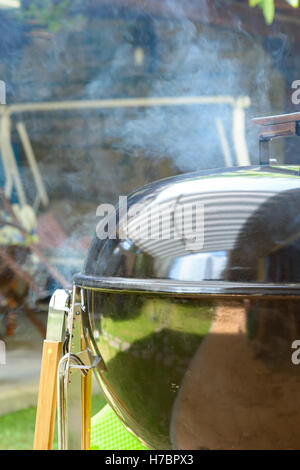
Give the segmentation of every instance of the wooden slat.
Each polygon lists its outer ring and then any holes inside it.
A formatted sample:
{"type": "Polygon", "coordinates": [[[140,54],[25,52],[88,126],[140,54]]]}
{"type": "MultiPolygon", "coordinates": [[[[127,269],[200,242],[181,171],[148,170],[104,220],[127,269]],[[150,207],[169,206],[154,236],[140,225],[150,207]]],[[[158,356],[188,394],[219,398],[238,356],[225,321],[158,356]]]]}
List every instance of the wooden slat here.
{"type": "Polygon", "coordinates": [[[57,383],[57,368],[61,356],[62,346],[62,342],[54,342],[45,340],[43,346],[39,391],[34,441],[34,450],[51,450],[53,446],[53,441],[55,424],[57,393],[56,385],[57,383]]]}
{"type": "MultiPolygon", "coordinates": [[[[81,450],[90,450],[90,439],[91,417],[91,412],[92,390],[92,371],[90,370],[86,377],[82,377],[81,382],[81,398],[82,414],[81,429],[82,433],[81,444],[81,450]]],[[[86,347],[83,333],[82,331],[81,338],[81,349],[85,351],[86,347]]]]}
{"type": "Polygon", "coordinates": [[[92,371],[89,371],[85,378],[82,377],[82,441],[81,450],[90,450],[90,438],[91,416],[91,402],[92,380],[92,371]]]}

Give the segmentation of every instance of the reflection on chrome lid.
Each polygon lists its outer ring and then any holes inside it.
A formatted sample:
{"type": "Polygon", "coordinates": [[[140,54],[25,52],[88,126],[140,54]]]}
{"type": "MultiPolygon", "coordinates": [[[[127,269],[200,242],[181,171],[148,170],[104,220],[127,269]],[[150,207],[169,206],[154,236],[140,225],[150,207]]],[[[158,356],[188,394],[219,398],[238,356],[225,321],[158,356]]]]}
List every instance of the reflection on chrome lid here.
{"type": "MultiPolygon", "coordinates": [[[[198,172],[166,179],[146,186],[128,197],[128,213],[134,204],[142,204],[143,210],[130,218],[129,228],[126,239],[110,239],[104,240],[94,239],[85,265],[84,274],[91,276],[118,277],[144,279],[201,280],[248,282],[275,282],[296,283],[300,281],[300,271],[296,262],[298,251],[298,234],[300,234],[300,178],[297,171],[289,168],[256,166],[252,167],[217,170],[212,172],[198,172]],[[203,236],[191,241],[183,234],[179,236],[176,224],[177,209],[187,204],[190,209],[193,204],[199,204],[203,209],[203,236]],[[159,233],[158,226],[163,218],[169,237],[162,229],[159,236],[146,236],[150,210],[155,231],[159,233]],[[162,218],[155,217],[163,207],[162,218]]],[[[186,228],[193,234],[191,217],[186,228]]],[[[123,223],[121,219],[117,228],[123,223]]]]}

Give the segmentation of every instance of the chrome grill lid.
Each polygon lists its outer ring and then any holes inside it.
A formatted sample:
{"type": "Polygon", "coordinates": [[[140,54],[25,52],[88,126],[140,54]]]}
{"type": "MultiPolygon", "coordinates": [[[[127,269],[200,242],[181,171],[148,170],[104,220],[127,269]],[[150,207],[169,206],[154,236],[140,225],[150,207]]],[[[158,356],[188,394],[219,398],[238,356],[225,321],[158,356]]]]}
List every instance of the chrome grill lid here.
{"type": "MultiPolygon", "coordinates": [[[[146,186],[128,196],[127,213],[117,217],[117,238],[104,240],[94,238],[88,254],[83,273],[75,278],[76,283],[102,288],[122,283],[129,289],[144,289],[168,291],[190,291],[201,292],[204,288],[216,292],[220,290],[243,289],[244,283],[262,288],[265,294],[267,288],[274,289],[280,286],[297,293],[300,280],[299,254],[300,246],[300,178],[297,167],[251,166],[192,173],[162,180],[146,186]],[[178,236],[176,225],[178,209],[196,207],[203,207],[202,236],[197,235],[192,241],[186,237],[184,231],[178,236]],[[159,218],[151,216],[159,213],[170,219],[169,239],[164,239],[164,229],[159,218]],[[125,216],[129,218],[127,238],[119,239],[125,216]],[[143,211],[132,216],[130,212],[134,204],[142,204],[143,211]],[[149,231],[149,209],[151,214],[149,231]]],[[[197,227],[194,222],[193,228],[189,227],[189,234],[196,233],[197,227]]]]}

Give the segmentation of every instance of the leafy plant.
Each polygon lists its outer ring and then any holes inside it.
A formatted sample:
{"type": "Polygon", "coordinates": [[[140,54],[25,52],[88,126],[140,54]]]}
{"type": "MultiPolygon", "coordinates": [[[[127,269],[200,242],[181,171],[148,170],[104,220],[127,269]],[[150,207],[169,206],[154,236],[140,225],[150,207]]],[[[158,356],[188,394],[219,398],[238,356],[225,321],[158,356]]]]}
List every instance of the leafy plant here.
{"type": "Polygon", "coordinates": [[[24,20],[33,20],[40,24],[45,26],[50,33],[57,33],[61,28],[68,29],[78,26],[82,23],[83,19],[82,15],[76,14],[72,14],[72,10],[81,3],[77,0],[61,0],[58,2],[51,0],[31,0],[26,9],[21,12],[21,18],[24,20]]]}
{"type": "MultiPolygon", "coordinates": [[[[250,7],[254,7],[259,6],[262,10],[267,24],[272,24],[274,19],[275,13],[275,9],[274,0],[249,0],[249,5],[250,7]]],[[[299,5],[299,0],[286,0],[287,3],[296,9],[299,5]]]]}

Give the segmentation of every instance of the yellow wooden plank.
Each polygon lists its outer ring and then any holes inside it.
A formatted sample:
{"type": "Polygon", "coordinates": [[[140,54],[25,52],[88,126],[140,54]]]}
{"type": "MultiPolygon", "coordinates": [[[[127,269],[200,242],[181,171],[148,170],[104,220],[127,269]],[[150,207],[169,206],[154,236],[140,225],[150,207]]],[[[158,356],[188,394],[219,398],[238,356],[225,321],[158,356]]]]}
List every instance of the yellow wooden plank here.
{"type": "Polygon", "coordinates": [[[62,347],[62,342],[55,342],[45,340],[43,346],[43,350],[41,368],[37,410],[34,441],[34,450],[50,450],[53,446],[56,410],[57,392],[56,386],[57,382],[57,369],[59,361],[61,357],[62,347]]]}

